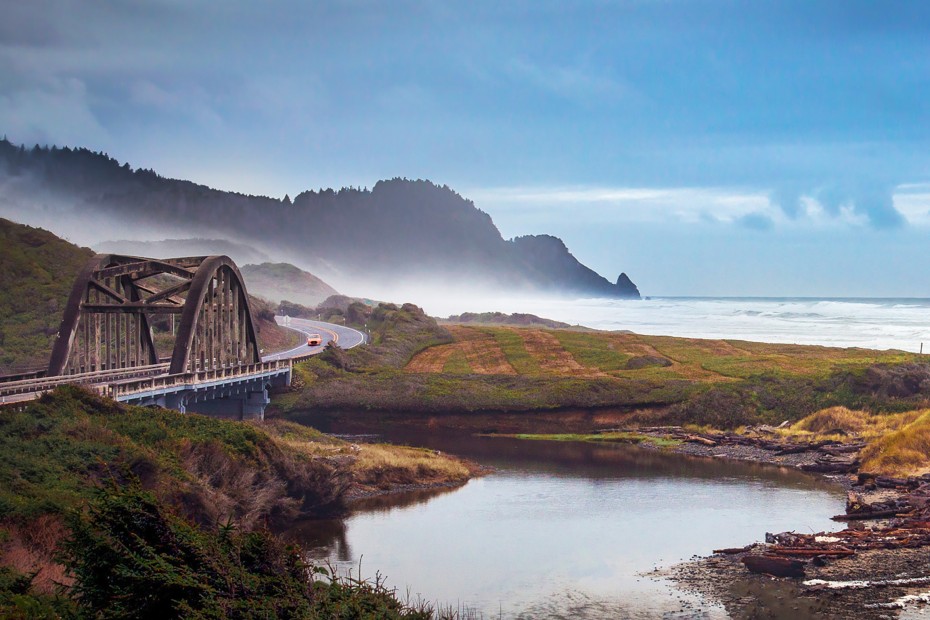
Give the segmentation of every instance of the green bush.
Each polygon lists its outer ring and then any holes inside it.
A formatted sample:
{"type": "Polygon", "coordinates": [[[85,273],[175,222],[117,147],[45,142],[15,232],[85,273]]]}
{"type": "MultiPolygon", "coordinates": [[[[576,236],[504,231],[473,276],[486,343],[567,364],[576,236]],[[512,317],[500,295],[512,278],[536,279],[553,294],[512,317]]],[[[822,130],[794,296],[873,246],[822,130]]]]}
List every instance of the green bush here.
{"type": "Polygon", "coordinates": [[[273,618],[431,618],[431,609],[410,609],[381,585],[341,579],[305,564],[300,548],[285,544],[266,531],[240,532],[230,526],[200,530],[169,510],[152,495],[133,485],[123,489],[113,485],[99,489],[86,512],[73,512],[69,520],[72,535],[63,545],[62,558],[75,580],[72,592],[82,611],[94,618],[228,618],[232,619],[273,618]]]}

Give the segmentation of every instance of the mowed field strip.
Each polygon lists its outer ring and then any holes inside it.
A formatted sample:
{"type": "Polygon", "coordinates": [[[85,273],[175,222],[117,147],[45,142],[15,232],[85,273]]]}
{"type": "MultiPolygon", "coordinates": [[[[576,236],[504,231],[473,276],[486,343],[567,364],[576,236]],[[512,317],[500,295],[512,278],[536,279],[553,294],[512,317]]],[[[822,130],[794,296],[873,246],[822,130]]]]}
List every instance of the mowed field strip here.
{"type": "Polygon", "coordinates": [[[465,372],[480,374],[513,375],[518,374],[493,336],[479,329],[457,326],[449,326],[448,328],[455,338],[455,343],[432,347],[416,355],[406,366],[408,372],[433,373],[452,372],[463,364],[462,356],[464,356],[465,372]]]}
{"type": "Polygon", "coordinates": [[[627,332],[608,332],[530,328],[446,325],[455,339],[453,343],[434,346],[415,354],[404,370],[414,373],[551,376],[588,378],[635,377],[658,379],[679,379],[702,382],[732,381],[776,370],[802,376],[824,376],[837,366],[881,362],[893,363],[903,361],[911,356],[900,351],[881,351],[851,348],[847,349],[787,344],[775,344],[638,335],[627,332]]]}

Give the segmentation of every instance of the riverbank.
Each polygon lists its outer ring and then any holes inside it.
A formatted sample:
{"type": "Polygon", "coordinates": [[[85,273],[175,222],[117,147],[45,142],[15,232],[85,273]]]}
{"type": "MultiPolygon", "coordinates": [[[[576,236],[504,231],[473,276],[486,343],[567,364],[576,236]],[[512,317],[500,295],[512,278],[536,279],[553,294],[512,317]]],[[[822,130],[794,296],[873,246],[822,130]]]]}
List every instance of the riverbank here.
{"type": "Polygon", "coordinates": [[[893,478],[859,472],[860,455],[866,444],[855,438],[797,442],[778,435],[778,428],[747,429],[743,433],[693,432],[675,426],[621,431],[611,430],[587,436],[540,436],[527,438],[550,440],[616,441],[636,443],[644,448],[715,459],[743,461],[798,469],[826,477],[848,490],[846,511],[833,517],[848,527],[818,533],[765,532],[766,543],[717,550],[712,556],[696,559],[656,574],[677,582],[686,591],[698,593],[723,605],[732,618],[890,618],[901,610],[930,602],[930,564],[927,560],[927,548],[930,544],[930,475],[893,478]]]}
{"type": "Polygon", "coordinates": [[[882,618],[894,613],[894,607],[930,591],[926,546],[930,545],[929,478],[858,475],[864,457],[870,466],[888,466],[892,440],[921,431],[925,418],[919,411],[877,416],[842,410],[827,410],[781,428],[766,426],[744,428],[737,432],[690,427],[611,427],[605,423],[623,417],[579,411],[567,413],[560,423],[558,413],[548,413],[539,421],[535,415],[505,414],[491,417],[399,415],[374,412],[345,414],[317,413],[313,423],[331,424],[347,432],[375,427],[486,435],[565,444],[631,443],[656,453],[668,452],[721,462],[736,461],[800,470],[826,479],[850,492],[846,511],[835,516],[849,520],[847,529],[838,520],[836,530],[790,534],[759,531],[757,540],[774,533],[770,543],[745,546],[746,540],[732,540],[732,549],[657,573],[678,583],[682,588],[721,603],[733,618],[821,618],[882,618]],[[775,558],[775,571],[786,565],[804,573],[792,579],[750,572],[745,558],[775,558]],[[533,421],[540,422],[549,434],[526,434],[533,421]],[[486,433],[490,421],[497,430],[518,428],[525,432],[486,433]],[[883,447],[880,459],[873,455],[875,445],[883,447]]]}
{"type": "MultiPolygon", "coordinates": [[[[687,591],[695,592],[721,603],[732,618],[824,618],[878,619],[895,617],[902,609],[919,607],[930,601],[930,567],[927,560],[927,547],[930,541],[926,509],[917,509],[908,501],[915,492],[910,483],[890,489],[867,489],[847,477],[840,479],[850,487],[851,504],[884,506],[897,505],[890,518],[860,519],[853,513],[849,527],[820,533],[766,533],[767,543],[721,550],[713,555],[672,567],[664,574],[687,591]]],[[[928,492],[925,479],[917,489],[920,496],[928,492]]]]}

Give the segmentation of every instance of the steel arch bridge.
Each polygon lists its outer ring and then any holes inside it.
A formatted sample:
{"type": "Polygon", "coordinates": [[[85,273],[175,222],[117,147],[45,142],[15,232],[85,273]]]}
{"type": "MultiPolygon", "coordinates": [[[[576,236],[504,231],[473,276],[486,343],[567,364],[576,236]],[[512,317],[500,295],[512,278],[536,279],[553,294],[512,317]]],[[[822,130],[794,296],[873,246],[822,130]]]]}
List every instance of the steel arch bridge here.
{"type": "Polygon", "coordinates": [[[236,264],[226,256],[193,257],[158,259],[108,254],[94,256],[83,269],[72,287],[46,376],[73,375],[158,365],[162,360],[157,352],[151,325],[154,318],[171,316],[172,333],[177,318],[176,334],[167,373],[178,374],[260,363],[260,351],[245,285],[236,264]]]}
{"type": "Polygon", "coordinates": [[[0,377],[0,406],[18,406],[61,384],[78,384],[121,402],[242,418],[263,418],[271,387],[290,384],[293,362],[310,354],[262,361],[247,290],[236,264],[226,255],[162,259],[106,254],[93,257],[83,268],[73,286],[47,370],[0,377]],[[171,351],[169,356],[160,356],[157,343],[171,351]],[[156,337],[152,326],[159,325],[161,333],[156,337]]]}

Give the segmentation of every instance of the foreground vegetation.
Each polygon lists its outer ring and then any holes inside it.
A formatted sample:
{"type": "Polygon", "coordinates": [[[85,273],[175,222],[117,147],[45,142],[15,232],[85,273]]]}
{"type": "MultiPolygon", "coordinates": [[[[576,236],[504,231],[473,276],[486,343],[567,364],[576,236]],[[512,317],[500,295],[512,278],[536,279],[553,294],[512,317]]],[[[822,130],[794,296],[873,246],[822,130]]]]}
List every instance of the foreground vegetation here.
{"type": "Polygon", "coordinates": [[[111,483],[96,489],[86,511],[67,512],[68,533],[60,543],[57,557],[64,565],[64,577],[53,592],[36,586],[30,576],[5,567],[0,569],[0,615],[7,618],[304,618],[308,619],[357,618],[433,618],[433,608],[422,601],[409,606],[381,584],[338,577],[324,568],[307,565],[298,546],[286,545],[266,530],[244,531],[230,523],[198,527],[174,512],[153,494],[142,490],[135,484],[121,486],[111,483]]]}
{"type": "Polygon", "coordinates": [[[355,605],[385,612],[384,617],[430,617],[415,614],[377,584],[354,583],[317,574],[323,580],[313,585],[297,551],[280,544],[265,528],[285,525],[297,518],[339,512],[347,496],[414,483],[461,483],[473,473],[469,464],[427,450],[351,444],[289,422],[243,423],[166,410],[125,406],[73,387],[62,387],[21,411],[0,409],[0,567],[0,617],[87,614],[91,617],[277,617],[355,617],[355,605]]]}

